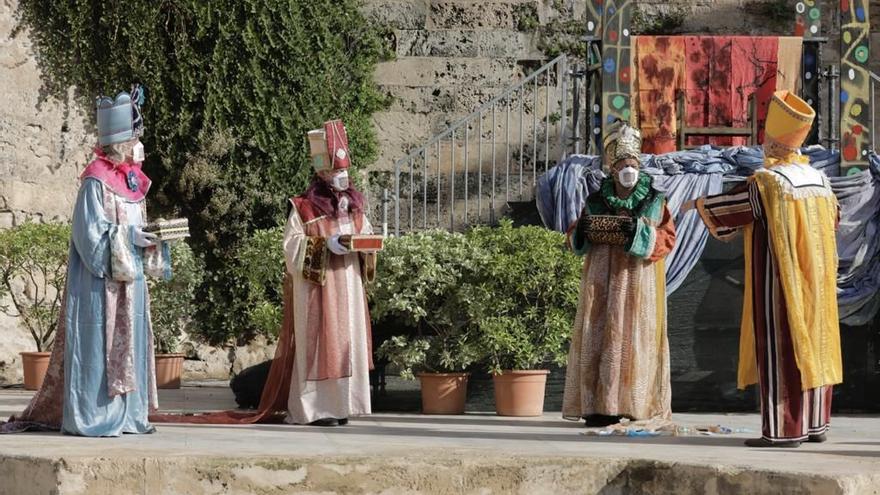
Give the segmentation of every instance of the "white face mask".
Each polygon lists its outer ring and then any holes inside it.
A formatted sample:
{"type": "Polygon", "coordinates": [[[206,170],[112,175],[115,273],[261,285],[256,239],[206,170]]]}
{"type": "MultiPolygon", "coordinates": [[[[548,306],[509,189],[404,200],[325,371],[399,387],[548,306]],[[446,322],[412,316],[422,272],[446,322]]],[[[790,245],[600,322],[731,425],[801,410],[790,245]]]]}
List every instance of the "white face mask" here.
{"type": "Polygon", "coordinates": [[[144,161],[145,157],[144,151],[144,147],[142,143],[138,141],[132,148],[132,160],[139,163],[144,161]]]}
{"type": "Polygon", "coordinates": [[[626,188],[631,188],[637,183],[639,175],[639,171],[635,168],[631,166],[626,167],[618,172],[618,179],[621,185],[626,188]]]}
{"type": "Polygon", "coordinates": [[[339,191],[343,191],[349,189],[349,179],[347,170],[343,170],[343,171],[333,176],[331,180],[331,186],[335,189],[339,191]]]}

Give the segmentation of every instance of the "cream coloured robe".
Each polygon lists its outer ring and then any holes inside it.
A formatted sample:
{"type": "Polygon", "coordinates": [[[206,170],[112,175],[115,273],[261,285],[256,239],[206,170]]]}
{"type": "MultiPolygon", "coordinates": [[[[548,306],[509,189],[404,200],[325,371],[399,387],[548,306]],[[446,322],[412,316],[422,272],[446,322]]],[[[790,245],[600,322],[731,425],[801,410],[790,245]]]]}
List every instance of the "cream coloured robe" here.
{"type": "MultiPolygon", "coordinates": [[[[320,419],[331,418],[341,419],[371,413],[369,374],[368,312],[362,275],[360,255],[356,253],[343,254],[346,285],[349,328],[339,328],[340,332],[349,331],[351,340],[350,355],[351,377],[316,381],[307,379],[308,372],[307,339],[306,331],[309,316],[308,305],[308,291],[312,283],[304,279],[302,272],[307,224],[303,223],[295,206],[293,206],[285,230],[283,244],[286,268],[293,281],[293,302],[295,353],[288,407],[287,423],[307,424],[320,419]]],[[[347,215],[335,221],[324,215],[309,222],[329,222],[340,234],[356,234],[354,223],[347,215]]],[[[365,217],[360,234],[372,234],[372,227],[365,217]]]]}

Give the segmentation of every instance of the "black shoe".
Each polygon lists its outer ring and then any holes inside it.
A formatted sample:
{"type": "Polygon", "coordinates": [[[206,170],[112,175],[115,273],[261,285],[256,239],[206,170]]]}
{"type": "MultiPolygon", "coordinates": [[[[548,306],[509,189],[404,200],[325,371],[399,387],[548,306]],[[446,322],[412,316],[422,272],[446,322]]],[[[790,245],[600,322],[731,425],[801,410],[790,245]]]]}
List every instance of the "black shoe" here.
{"type": "Polygon", "coordinates": [[[338,420],[334,418],[323,418],[309,423],[309,426],[318,426],[325,427],[338,426],[339,424],[338,420]]]}
{"type": "Polygon", "coordinates": [[[796,448],[800,446],[802,442],[800,441],[792,441],[772,442],[763,438],[758,438],[756,439],[749,439],[745,441],[745,445],[749,447],[762,448],[768,447],[775,448],[796,448]]]}
{"type": "Polygon", "coordinates": [[[586,427],[604,427],[616,424],[620,422],[621,418],[620,416],[613,416],[596,414],[592,414],[584,417],[586,427]]]}
{"type": "Polygon", "coordinates": [[[808,440],[808,442],[815,443],[821,443],[825,442],[827,439],[825,432],[820,434],[813,434],[809,435],[808,440]]]}
{"type": "Polygon", "coordinates": [[[347,425],[349,421],[348,418],[340,418],[342,419],[337,419],[337,422],[338,426],[343,426],[347,425]]]}

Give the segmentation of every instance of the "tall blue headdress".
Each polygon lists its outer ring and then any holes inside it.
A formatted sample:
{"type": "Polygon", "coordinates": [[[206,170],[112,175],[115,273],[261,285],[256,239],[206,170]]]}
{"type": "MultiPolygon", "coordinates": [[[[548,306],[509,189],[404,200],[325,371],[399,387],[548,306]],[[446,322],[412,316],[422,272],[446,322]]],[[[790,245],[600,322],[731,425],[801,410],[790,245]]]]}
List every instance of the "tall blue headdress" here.
{"type": "Polygon", "coordinates": [[[125,142],[143,134],[143,121],[140,108],[143,104],[145,99],[144,88],[139,84],[134,84],[130,93],[120,92],[114,99],[104,96],[96,98],[98,142],[101,146],[125,142]]]}

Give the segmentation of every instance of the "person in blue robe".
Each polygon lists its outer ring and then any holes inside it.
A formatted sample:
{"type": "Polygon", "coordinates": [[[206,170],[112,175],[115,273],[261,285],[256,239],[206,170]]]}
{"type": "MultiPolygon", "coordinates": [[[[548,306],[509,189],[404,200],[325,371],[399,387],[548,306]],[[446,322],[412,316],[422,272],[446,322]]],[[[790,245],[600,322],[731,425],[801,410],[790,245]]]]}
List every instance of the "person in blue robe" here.
{"type": "Polygon", "coordinates": [[[138,141],[143,129],[139,106],[143,103],[143,90],[137,84],[131,93],[121,92],[114,99],[103,97],[97,100],[98,145],[94,159],[81,175],[81,184],[72,215],[72,232],[65,292],[48,372],[41,387],[25,411],[0,427],[0,433],[38,429],[62,431],[67,434],[95,437],[112,437],[127,433],[150,433],[155,431],[148,418],[149,410],[157,408],[154,351],[146,277],[171,278],[169,246],[143,230],[147,218],[144,200],[152,182],[142,171],[143,145],[138,141]]]}

